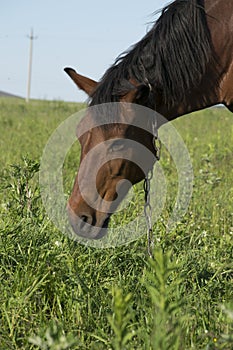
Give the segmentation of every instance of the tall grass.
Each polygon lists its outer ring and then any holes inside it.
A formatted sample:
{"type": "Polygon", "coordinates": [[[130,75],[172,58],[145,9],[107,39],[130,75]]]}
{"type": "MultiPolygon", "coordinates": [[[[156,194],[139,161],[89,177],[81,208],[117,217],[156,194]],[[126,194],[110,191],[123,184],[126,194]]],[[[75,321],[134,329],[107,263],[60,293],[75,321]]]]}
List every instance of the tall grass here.
{"type": "MultiPolygon", "coordinates": [[[[174,124],[186,142],[193,162],[195,177],[194,193],[187,214],[172,232],[166,232],[165,224],[173,205],[176,191],[176,171],[168,153],[163,149],[161,163],[168,182],[169,195],[162,216],[154,227],[155,242],[154,259],[147,258],[146,235],[126,246],[101,250],[83,246],[62,235],[48,218],[41,202],[38,180],[38,168],[42,152],[47,139],[58,124],[83,106],[59,102],[34,101],[28,105],[22,101],[2,99],[0,103],[1,154],[0,237],[0,349],[50,349],[54,350],[67,349],[173,349],[218,349],[231,350],[233,346],[233,226],[232,218],[233,198],[232,146],[233,134],[233,117],[228,111],[221,109],[212,109],[196,113],[178,120],[174,124]]],[[[78,162],[79,148],[76,144],[67,157],[64,171],[67,194],[71,189],[78,162]]]]}

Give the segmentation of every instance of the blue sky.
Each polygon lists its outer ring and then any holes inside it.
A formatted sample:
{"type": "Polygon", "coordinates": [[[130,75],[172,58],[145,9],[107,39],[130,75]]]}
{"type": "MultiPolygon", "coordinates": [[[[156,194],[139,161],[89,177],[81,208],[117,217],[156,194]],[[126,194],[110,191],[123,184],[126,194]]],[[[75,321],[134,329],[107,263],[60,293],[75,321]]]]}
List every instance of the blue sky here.
{"type": "Polygon", "coordinates": [[[65,1],[45,0],[8,0],[1,3],[0,24],[0,44],[1,48],[0,63],[1,90],[22,96],[26,96],[29,49],[29,40],[27,36],[33,26],[34,33],[38,38],[34,40],[32,78],[31,97],[43,99],[59,99],[69,101],[85,101],[86,96],[76,88],[63,71],[64,67],[71,66],[81,73],[96,80],[100,79],[104,72],[113,62],[118,55],[143,37],[149,27],[148,23],[154,20],[153,12],[165,6],[169,2],[160,0],[134,1],[119,0],[115,2],[107,0],[91,1],[69,0],[65,1]]]}

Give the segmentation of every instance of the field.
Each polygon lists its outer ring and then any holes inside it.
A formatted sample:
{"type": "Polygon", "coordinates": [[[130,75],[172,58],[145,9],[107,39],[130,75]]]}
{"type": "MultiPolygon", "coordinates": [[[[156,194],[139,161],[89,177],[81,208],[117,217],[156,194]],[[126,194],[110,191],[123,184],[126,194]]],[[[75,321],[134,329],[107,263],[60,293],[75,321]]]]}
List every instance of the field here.
{"type": "MultiPolygon", "coordinates": [[[[168,196],[165,207],[160,218],[154,226],[155,244],[153,260],[148,258],[146,244],[146,234],[136,241],[116,248],[102,249],[87,247],[71,240],[60,232],[48,218],[41,201],[38,177],[40,159],[47,140],[56,127],[64,120],[84,106],[75,103],[32,101],[28,105],[22,100],[1,98],[0,103],[1,161],[0,210],[0,350],[27,349],[110,349],[119,350],[128,349],[163,350],[216,349],[233,350],[233,170],[232,165],[233,115],[224,108],[207,109],[176,120],[174,125],[184,139],[191,157],[195,178],[192,199],[187,213],[172,231],[167,232],[165,224],[173,205],[176,189],[176,170],[168,152],[162,150],[161,165],[167,178],[168,196]]],[[[68,197],[78,165],[79,149],[78,143],[70,151],[64,165],[64,184],[68,197]]],[[[128,220],[118,214],[114,222],[128,220]]],[[[141,193],[143,187],[139,184],[136,190],[141,193]]]]}

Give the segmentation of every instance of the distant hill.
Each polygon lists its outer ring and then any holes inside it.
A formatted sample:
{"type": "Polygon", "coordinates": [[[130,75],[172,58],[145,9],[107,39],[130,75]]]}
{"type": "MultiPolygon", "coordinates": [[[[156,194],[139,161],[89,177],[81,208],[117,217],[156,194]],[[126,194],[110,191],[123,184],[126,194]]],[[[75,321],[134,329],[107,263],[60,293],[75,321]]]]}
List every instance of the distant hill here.
{"type": "Polygon", "coordinates": [[[22,98],[22,97],[9,93],[2,91],[0,91],[0,97],[4,97],[15,98],[22,98]]]}

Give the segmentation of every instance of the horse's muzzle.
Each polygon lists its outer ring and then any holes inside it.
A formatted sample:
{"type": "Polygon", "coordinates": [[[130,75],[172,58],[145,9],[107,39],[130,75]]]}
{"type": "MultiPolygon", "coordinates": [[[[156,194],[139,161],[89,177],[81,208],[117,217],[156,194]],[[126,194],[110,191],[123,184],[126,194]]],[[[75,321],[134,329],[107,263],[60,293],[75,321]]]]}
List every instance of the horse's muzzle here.
{"type": "Polygon", "coordinates": [[[94,211],[94,210],[76,212],[68,202],[67,211],[70,224],[74,232],[79,236],[83,238],[90,239],[100,239],[107,234],[108,225],[110,220],[110,214],[103,213],[94,211]]]}

